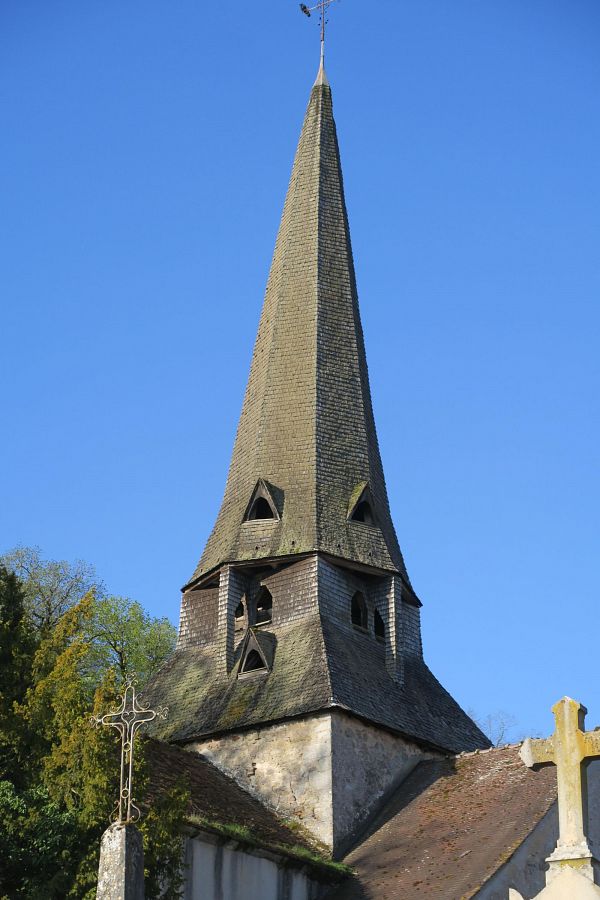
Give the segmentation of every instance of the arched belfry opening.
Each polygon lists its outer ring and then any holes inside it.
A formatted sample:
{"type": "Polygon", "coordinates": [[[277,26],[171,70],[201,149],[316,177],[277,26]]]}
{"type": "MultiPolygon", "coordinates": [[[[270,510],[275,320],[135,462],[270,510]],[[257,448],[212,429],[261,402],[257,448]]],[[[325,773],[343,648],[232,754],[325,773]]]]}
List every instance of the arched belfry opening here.
{"type": "Polygon", "coordinates": [[[264,625],[272,622],[272,617],[273,602],[271,592],[263,585],[260,589],[257,595],[255,609],[256,609],[255,624],[258,625],[264,625]]]}
{"type": "Polygon", "coordinates": [[[268,484],[261,478],[257,483],[245,512],[244,521],[249,522],[264,520],[280,520],[279,512],[274,497],[274,492],[268,484]]]}
{"type": "Polygon", "coordinates": [[[368,626],[368,608],[363,594],[358,590],[353,596],[351,602],[351,621],[353,625],[362,629],[367,630],[368,626]]]}
{"type": "Polygon", "coordinates": [[[246,620],[246,611],[245,596],[237,605],[234,612],[234,618],[235,630],[238,631],[242,630],[245,626],[246,620]]]}

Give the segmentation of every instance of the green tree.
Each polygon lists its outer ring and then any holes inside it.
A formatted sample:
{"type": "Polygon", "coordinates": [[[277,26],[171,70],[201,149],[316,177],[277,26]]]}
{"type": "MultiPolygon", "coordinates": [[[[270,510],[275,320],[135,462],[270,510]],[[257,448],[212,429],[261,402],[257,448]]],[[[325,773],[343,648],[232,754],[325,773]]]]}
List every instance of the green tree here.
{"type": "Polygon", "coordinates": [[[21,583],[15,574],[0,565],[0,778],[9,778],[16,784],[21,784],[25,757],[26,738],[15,716],[14,706],[22,701],[31,683],[34,653],[37,645],[35,634],[25,609],[25,596],[21,583]]]}
{"type": "MultiPolygon", "coordinates": [[[[23,747],[19,764],[0,771],[0,898],[33,898],[92,900],[95,894],[100,839],[118,794],[119,742],[113,729],[90,727],[91,714],[100,715],[115,705],[123,676],[136,667],[146,679],[173,649],[175,630],[164,620],[151,619],[137,603],[119,598],[98,598],[90,591],[74,603],[69,602],[53,627],[39,627],[18,578],[4,569],[0,570],[0,675],[3,689],[0,698],[0,761],[2,748],[23,747]]],[[[164,809],[159,826],[145,829],[147,848],[147,898],[159,897],[160,883],[167,884],[169,900],[179,896],[178,875],[181,847],[179,828],[186,806],[183,791],[175,791],[160,802],[164,809]]],[[[142,743],[138,753],[139,787],[144,787],[142,743]]]]}
{"type": "Polygon", "coordinates": [[[89,591],[93,589],[97,597],[103,596],[105,592],[103,583],[97,578],[95,570],[91,564],[78,560],[72,563],[64,560],[44,560],[39,547],[18,546],[0,556],[0,564],[17,576],[22,583],[26,606],[33,625],[42,633],[48,632],[68,609],[79,601],[89,591]]]}
{"type": "Polygon", "coordinates": [[[91,666],[101,672],[113,666],[122,680],[130,673],[136,673],[139,686],[143,685],[175,648],[176,630],[166,618],[155,619],[147,614],[139,603],[123,597],[105,597],[96,602],[92,617],[86,630],[88,640],[92,648],[90,659],[91,666]]]}

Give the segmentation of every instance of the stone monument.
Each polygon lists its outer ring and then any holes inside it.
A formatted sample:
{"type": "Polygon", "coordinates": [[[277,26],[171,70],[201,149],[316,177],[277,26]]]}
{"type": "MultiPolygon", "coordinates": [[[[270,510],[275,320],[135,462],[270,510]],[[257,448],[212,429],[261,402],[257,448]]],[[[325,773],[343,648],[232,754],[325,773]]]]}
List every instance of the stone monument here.
{"type": "MultiPolygon", "coordinates": [[[[552,707],[556,725],[554,735],[546,739],[526,739],[521,750],[521,758],[529,768],[553,763],[557,768],[559,836],[556,848],[547,860],[549,867],[546,876],[547,886],[537,896],[537,900],[589,900],[600,898],[600,889],[594,882],[594,871],[598,864],[586,833],[587,784],[584,763],[595,757],[600,757],[600,731],[584,732],[584,723],[587,710],[578,702],[566,697],[552,707]]],[[[523,900],[521,893],[511,888],[508,900],[523,900]]]]}

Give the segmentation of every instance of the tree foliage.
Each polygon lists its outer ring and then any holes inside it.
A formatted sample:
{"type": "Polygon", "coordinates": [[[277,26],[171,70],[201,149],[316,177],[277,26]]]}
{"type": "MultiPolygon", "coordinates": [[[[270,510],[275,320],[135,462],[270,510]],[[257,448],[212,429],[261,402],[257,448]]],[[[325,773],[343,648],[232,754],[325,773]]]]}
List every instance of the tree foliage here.
{"type": "Polygon", "coordinates": [[[92,670],[103,671],[112,666],[123,680],[129,672],[135,672],[141,685],[158,669],[162,662],[174,650],[175,630],[166,618],[156,619],[149,616],[138,603],[122,597],[104,597],[95,603],[93,614],[85,629],[88,642],[92,648],[90,659],[92,670]]]}
{"type": "MultiPolygon", "coordinates": [[[[4,567],[0,567],[0,899],[33,898],[92,900],[95,894],[100,839],[118,794],[119,744],[113,729],[90,727],[90,715],[101,715],[116,703],[122,679],[136,668],[145,680],[173,650],[175,633],[168,621],[151,619],[138,604],[123,598],[97,597],[92,590],[77,597],[84,583],[83,574],[68,598],[63,591],[58,617],[56,604],[40,605],[32,587],[4,567]]],[[[172,898],[179,896],[178,880],[181,846],[178,827],[185,805],[181,791],[163,799],[164,813],[158,826],[144,826],[147,846],[147,898],[158,897],[159,885],[166,884],[172,898]]],[[[37,584],[50,584],[55,575],[43,576],[38,567],[37,584]]],[[[143,753],[139,744],[140,787],[143,783],[143,753]]],[[[158,816],[158,810],[150,810],[149,817],[158,816]]]]}
{"type": "Polygon", "coordinates": [[[36,645],[34,630],[26,614],[24,592],[18,577],[0,565],[0,779],[9,778],[15,784],[21,783],[21,771],[27,743],[26,736],[15,713],[15,705],[22,701],[31,683],[33,656],[36,645]]]}
{"type": "Polygon", "coordinates": [[[103,596],[105,592],[104,584],[97,578],[94,566],[81,560],[72,563],[67,561],[44,560],[39,547],[17,546],[0,557],[0,564],[16,575],[22,584],[29,617],[36,628],[43,633],[49,631],[69,608],[77,603],[88,591],[93,591],[97,597],[103,596]]]}

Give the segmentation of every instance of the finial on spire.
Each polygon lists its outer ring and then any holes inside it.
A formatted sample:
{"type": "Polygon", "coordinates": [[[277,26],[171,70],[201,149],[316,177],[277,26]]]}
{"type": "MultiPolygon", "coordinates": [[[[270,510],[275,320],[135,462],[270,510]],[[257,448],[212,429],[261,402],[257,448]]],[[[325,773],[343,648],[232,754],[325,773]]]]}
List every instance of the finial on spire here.
{"type": "Polygon", "coordinates": [[[320,47],[320,66],[315,84],[328,84],[324,68],[324,58],[325,30],[327,22],[326,14],[330,5],[336,0],[321,0],[313,6],[311,8],[304,3],[300,3],[300,10],[309,18],[312,13],[318,10],[320,15],[320,36],[321,40],[320,47]]]}

